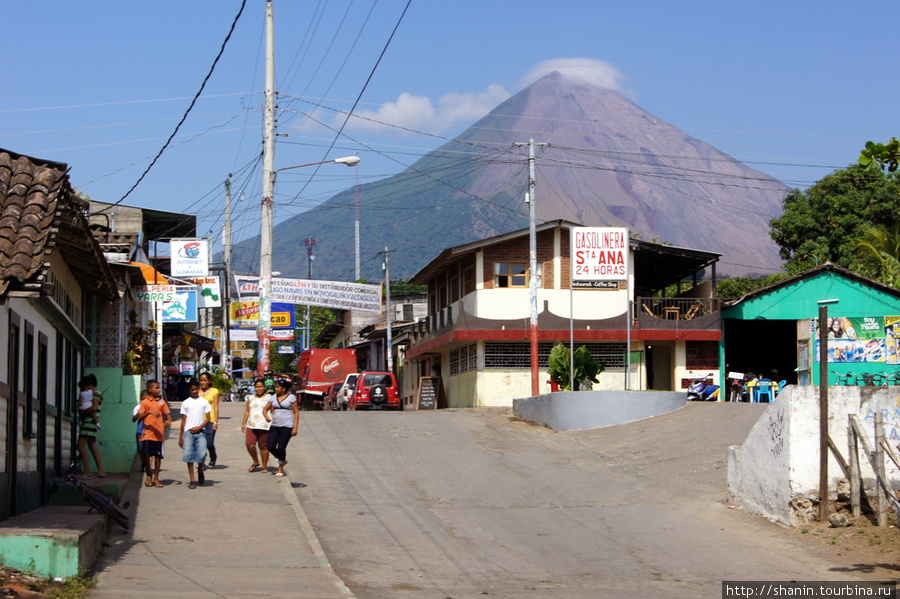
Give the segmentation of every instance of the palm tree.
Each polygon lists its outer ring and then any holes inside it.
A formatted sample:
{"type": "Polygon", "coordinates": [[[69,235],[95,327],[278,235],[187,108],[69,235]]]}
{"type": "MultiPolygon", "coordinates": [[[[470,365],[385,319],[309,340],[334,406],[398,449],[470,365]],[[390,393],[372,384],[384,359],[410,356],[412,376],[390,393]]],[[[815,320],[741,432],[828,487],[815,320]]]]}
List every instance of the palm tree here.
{"type": "Polygon", "coordinates": [[[900,225],[894,224],[889,227],[884,225],[873,225],[865,227],[862,232],[863,236],[856,244],[856,251],[857,269],[861,274],[890,286],[900,287],[900,225]]]}

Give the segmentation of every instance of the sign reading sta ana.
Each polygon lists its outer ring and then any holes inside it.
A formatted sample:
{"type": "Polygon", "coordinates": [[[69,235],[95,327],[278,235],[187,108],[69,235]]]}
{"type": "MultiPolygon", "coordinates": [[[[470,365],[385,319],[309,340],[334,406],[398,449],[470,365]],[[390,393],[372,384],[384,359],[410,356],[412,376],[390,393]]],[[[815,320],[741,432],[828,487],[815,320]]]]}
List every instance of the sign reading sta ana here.
{"type": "Polygon", "coordinates": [[[622,281],[628,278],[629,243],[628,230],[624,228],[602,227],[572,227],[571,232],[571,249],[572,281],[622,281]]]}

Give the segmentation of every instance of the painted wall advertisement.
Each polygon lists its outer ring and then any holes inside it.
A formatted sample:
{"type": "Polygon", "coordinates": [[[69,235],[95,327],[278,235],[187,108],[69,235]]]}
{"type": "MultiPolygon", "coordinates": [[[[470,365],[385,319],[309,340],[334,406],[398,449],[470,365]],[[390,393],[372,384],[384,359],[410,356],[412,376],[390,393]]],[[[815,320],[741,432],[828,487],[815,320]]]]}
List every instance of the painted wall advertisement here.
{"type": "MultiPolygon", "coordinates": [[[[845,317],[838,316],[827,318],[827,344],[828,361],[836,363],[871,363],[900,364],[900,347],[898,347],[898,336],[900,336],[900,316],[868,317],[845,317]]],[[[817,331],[817,322],[814,318],[811,323],[812,336],[815,341],[815,357],[819,357],[819,335],[817,331]]]]}
{"type": "Polygon", "coordinates": [[[572,285],[577,288],[618,288],[618,286],[601,284],[607,281],[625,281],[628,277],[629,243],[628,230],[624,228],[602,227],[572,227],[570,239],[571,243],[572,285]]]}

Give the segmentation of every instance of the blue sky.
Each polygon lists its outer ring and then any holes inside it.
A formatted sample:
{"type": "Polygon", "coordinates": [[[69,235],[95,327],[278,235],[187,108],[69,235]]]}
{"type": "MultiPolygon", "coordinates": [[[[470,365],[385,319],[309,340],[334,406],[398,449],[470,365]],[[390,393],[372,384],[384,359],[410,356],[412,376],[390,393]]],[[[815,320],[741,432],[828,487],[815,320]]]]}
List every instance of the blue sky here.
{"type": "MultiPolygon", "coordinates": [[[[335,165],[281,172],[276,189],[276,222],[301,213],[343,189],[392,175],[459,133],[549,67],[579,70],[618,90],[647,111],[791,186],[803,187],[854,161],[865,141],[900,135],[900,80],[892,56],[900,3],[880,1],[864,5],[836,1],[670,2],[652,0],[632,3],[513,0],[412,1],[389,45],[388,40],[406,6],[406,0],[275,1],[276,75],[280,98],[276,169],[358,153],[362,160],[356,169],[335,165]],[[349,120],[341,139],[332,132],[359,96],[356,112],[372,120],[349,120]]],[[[236,0],[74,3],[52,0],[4,5],[4,83],[0,101],[0,148],[70,164],[72,183],[98,201],[117,202],[133,186],[175,128],[208,71],[242,2],[236,0]]],[[[124,204],[197,214],[199,234],[221,239],[223,180],[233,172],[236,238],[258,235],[261,180],[264,0],[249,0],[207,88],[171,145],[124,204]]]]}

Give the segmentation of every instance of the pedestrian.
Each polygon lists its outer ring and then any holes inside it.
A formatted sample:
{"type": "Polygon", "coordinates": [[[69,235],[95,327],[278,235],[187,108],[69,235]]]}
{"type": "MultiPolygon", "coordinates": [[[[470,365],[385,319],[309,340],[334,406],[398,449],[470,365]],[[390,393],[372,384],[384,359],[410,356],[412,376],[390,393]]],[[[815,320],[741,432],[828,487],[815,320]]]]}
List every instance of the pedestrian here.
{"type": "Polygon", "coordinates": [[[82,472],[85,477],[92,477],[88,450],[93,457],[97,467],[96,478],[102,478],[106,476],[104,469],[100,452],[97,442],[97,435],[100,428],[100,405],[104,397],[96,389],[98,383],[95,374],[88,374],[83,377],[79,383],[80,392],[78,410],[80,424],[77,446],[82,462],[82,472]]]}
{"type": "Polygon", "coordinates": [[[219,390],[212,386],[212,377],[208,372],[204,372],[199,375],[200,397],[207,400],[211,408],[209,423],[204,428],[207,440],[207,449],[209,456],[209,467],[212,468],[216,466],[217,454],[214,441],[218,425],[218,420],[220,396],[219,390]]]}
{"type": "Polygon", "coordinates": [[[271,425],[270,418],[265,409],[271,398],[266,389],[265,382],[262,378],[257,378],[254,383],[255,395],[248,398],[242,423],[241,429],[245,434],[245,444],[253,462],[247,471],[253,472],[262,465],[262,472],[268,472],[268,463],[269,455],[268,444],[269,430],[271,425]]]}
{"type": "Polygon", "coordinates": [[[189,397],[181,403],[181,423],[179,439],[179,445],[183,451],[183,461],[187,463],[190,480],[188,489],[194,489],[205,482],[203,467],[207,454],[206,437],[204,430],[210,419],[211,408],[208,401],[199,397],[200,388],[197,382],[192,381],[189,385],[189,397]],[[197,467],[197,477],[195,480],[195,463],[197,467]]]}
{"type": "Polygon", "coordinates": [[[277,378],[274,383],[275,394],[267,404],[264,413],[269,416],[271,423],[269,432],[268,445],[269,452],[278,459],[278,466],[275,476],[284,477],[284,466],[286,462],[286,448],[291,437],[296,436],[299,424],[299,410],[296,396],[290,393],[290,381],[283,378],[277,378]]]}
{"type": "Polygon", "coordinates": [[[147,382],[147,393],[142,399],[138,416],[144,427],[141,437],[141,446],[148,459],[148,469],[144,485],[150,487],[154,486],[158,488],[163,486],[159,479],[164,450],[164,444],[166,429],[171,425],[171,417],[169,408],[165,400],[161,396],[160,382],[154,379],[147,382]]]}
{"type": "MultiPolygon", "coordinates": [[[[152,476],[152,472],[149,467],[148,462],[148,458],[144,452],[140,442],[143,430],[143,422],[138,419],[138,415],[140,411],[141,405],[139,402],[133,409],[132,419],[136,424],[135,437],[137,450],[141,463],[141,471],[147,476],[152,476]]],[[[140,394],[141,399],[148,394],[145,388],[140,394]]]]}

